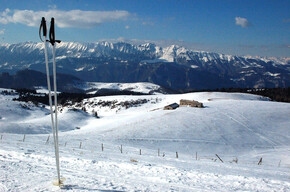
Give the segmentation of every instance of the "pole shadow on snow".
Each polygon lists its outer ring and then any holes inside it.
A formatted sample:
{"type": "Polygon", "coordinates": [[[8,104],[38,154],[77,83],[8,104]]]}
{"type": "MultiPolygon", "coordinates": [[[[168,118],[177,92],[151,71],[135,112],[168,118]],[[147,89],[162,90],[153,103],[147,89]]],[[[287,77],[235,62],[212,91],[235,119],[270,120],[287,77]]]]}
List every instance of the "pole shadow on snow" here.
{"type": "Polygon", "coordinates": [[[108,190],[104,189],[94,188],[81,187],[77,185],[65,185],[60,187],[62,188],[60,189],[65,190],[73,190],[88,191],[92,191],[107,192],[124,192],[126,191],[114,190],[108,190]]]}

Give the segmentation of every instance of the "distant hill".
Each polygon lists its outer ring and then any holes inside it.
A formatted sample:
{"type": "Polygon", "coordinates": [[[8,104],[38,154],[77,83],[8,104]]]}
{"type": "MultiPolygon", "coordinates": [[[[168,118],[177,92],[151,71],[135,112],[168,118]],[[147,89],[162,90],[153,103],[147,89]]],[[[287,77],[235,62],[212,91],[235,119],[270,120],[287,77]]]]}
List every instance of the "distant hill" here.
{"type": "MultiPolygon", "coordinates": [[[[108,95],[139,94],[157,94],[176,93],[175,91],[168,89],[162,88],[161,86],[150,83],[106,83],[86,82],[78,78],[71,75],[63,74],[57,74],[57,88],[59,92],[78,93],[88,94],[95,95],[108,95]]],[[[37,71],[31,70],[26,69],[26,70],[19,71],[14,74],[10,74],[7,72],[3,72],[0,76],[0,87],[5,88],[24,89],[37,90],[37,92],[47,92],[47,83],[46,74],[37,71]]],[[[53,79],[50,76],[51,86],[52,86],[53,79]]]]}
{"type": "MultiPolygon", "coordinates": [[[[26,69],[26,70],[17,71],[15,74],[11,75],[7,72],[3,72],[0,76],[0,87],[2,88],[31,89],[35,89],[35,87],[47,87],[47,83],[46,74],[37,71],[31,70],[26,69]]],[[[72,85],[76,82],[80,82],[80,79],[77,78],[71,75],[63,74],[57,74],[58,90],[62,92],[82,92],[82,90],[75,87],[72,85]]],[[[51,82],[53,82],[52,75],[50,78],[51,82]]]]}

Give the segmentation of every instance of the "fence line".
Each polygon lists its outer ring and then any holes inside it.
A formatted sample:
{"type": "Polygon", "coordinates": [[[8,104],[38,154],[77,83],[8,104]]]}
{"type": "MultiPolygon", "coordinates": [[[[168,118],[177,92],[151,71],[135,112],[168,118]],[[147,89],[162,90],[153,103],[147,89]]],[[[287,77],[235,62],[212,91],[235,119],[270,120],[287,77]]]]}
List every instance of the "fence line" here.
{"type": "MultiPolygon", "coordinates": [[[[195,160],[211,160],[215,162],[218,160],[223,163],[225,162],[238,164],[238,158],[235,156],[229,156],[233,158],[235,158],[230,161],[229,160],[225,161],[217,154],[216,154],[212,156],[203,156],[199,155],[198,157],[198,153],[196,150],[195,155],[195,160]]],[[[25,144],[25,143],[33,145],[37,144],[35,142],[29,142],[30,135],[23,134],[23,138],[21,139],[14,139],[17,143],[17,145],[25,144]]],[[[109,146],[106,151],[111,152],[111,153],[118,149],[123,155],[124,151],[124,147],[123,145],[114,145],[110,144],[112,145],[106,145],[109,146]]],[[[86,146],[81,140],[77,148],[77,145],[70,145],[70,147],[69,148],[74,150],[78,149],[82,151],[88,151],[88,149],[86,149],[86,146]]],[[[127,148],[125,147],[127,149],[133,148],[131,150],[127,150],[126,154],[133,155],[138,155],[138,151],[133,147],[129,147],[127,148]]],[[[262,161],[263,157],[259,157],[256,162],[252,162],[249,164],[251,164],[262,165],[262,161]],[[258,160],[258,164],[257,163],[258,160]]],[[[42,143],[45,145],[54,144],[50,142],[50,136],[49,134],[45,142],[42,143]]],[[[7,141],[7,137],[9,140],[9,137],[1,135],[0,139],[2,143],[6,141],[7,141]]],[[[77,141],[75,140],[71,142],[65,141],[64,145],[60,145],[60,147],[62,146],[67,148],[67,144],[70,143],[76,143],[77,141]]],[[[158,150],[157,157],[165,157],[165,152],[163,152],[161,156],[160,154],[161,152],[159,147],[158,150]]],[[[266,164],[268,165],[281,167],[281,159],[276,165],[272,164],[266,164]]],[[[146,150],[152,151],[146,156],[150,155],[148,156],[154,157],[153,152],[155,150],[149,149],[146,150]]],[[[176,150],[175,155],[175,159],[180,159],[178,152],[176,150]]],[[[104,152],[104,143],[101,143],[101,152],[104,152]]],[[[145,153],[142,154],[142,150],[140,148],[139,150],[139,155],[145,155],[143,154],[145,153]]],[[[168,157],[173,159],[173,156],[167,156],[168,157]]],[[[194,160],[194,154],[191,159],[194,160]]],[[[248,164],[250,163],[240,163],[243,164],[248,164]]],[[[83,155],[83,152],[79,153],[83,155]]],[[[171,153],[173,152],[169,152],[169,154],[171,153]]],[[[228,155],[225,156],[229,157],[228,155]]],[[[188,154],[187,157],[189,157],[188,154]]],[[[21,136],[20,134],[19,137],[21,136]]]]}

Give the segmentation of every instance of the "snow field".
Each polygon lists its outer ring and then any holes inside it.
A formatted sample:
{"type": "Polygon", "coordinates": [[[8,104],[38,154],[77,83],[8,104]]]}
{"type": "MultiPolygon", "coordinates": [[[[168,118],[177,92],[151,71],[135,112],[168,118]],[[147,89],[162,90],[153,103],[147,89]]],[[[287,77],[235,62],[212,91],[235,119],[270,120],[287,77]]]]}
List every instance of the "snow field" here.
{"type": "Polygon", "coordinates": [[[0,152],[0,190],[19,191],[286,191],[290,188],[289,175],[290,162],[289,153],[290,137],[289,132],[290,122],[289,117],[290,105],[286,103],[271,102],[262,97],[248,94],[208,93],[210,92],[175,95],[123,96],[101,97],[87,99],[83,103],[89,113],[93,110],[97,111],[100,118],[95,118],[90,114],[65,108],[59,115],[60,131],[59,135],[61,175],[66,178],[65,184],[62,189],[52,185],[56,172],[54,154],[54,149],[51,135],[49,144],[45,144],[48,136],[51,131],[49,114],[47,108],[41,108],[21,102],[11,101],[14,96],[0,95],[0,132],[2,138],[0,142],[1,147],[0,152]],[[164,111],[163,107],[174,102],[178,103],[180,99],[193,99],[204,103],[205,108],[201,109],[188,107],[181,107],[173,111],[164,111]],[[100,101],[116,101],[116,104],[127,101],[134,101],[146,98],[148,102],[127,108],[119,105],[115,107],[94,105],[100,101]],[[264,162],[259,167],[257,163],[262,156],[264,162]],[[215,154],[219,155],[225,163],[218,160],[215,154]],[[104,146],[104,152],[100,151],[102,142],[104,146]],[[199,160],[194,159],[197,151],[199,160]],[[231,162],[238,157],[238,163],[231,162]],[[123,145],[123,153],[118,149],[123,145]],[[159,148],[161,156],[156,155],[159,148]],[[23,143],[23,134],[27,135],[23,143]],[[178,151],[179,158],[174,157],[178,151]],[[30,108],[23,107],[24,103],[30,108]],[[143,151],[139,156],[139,149],[143,151]]]}
{"type": "MultiPolygon", "coordinates": [[[[237,190],[242,191],[286,191],[290,184],[287,178],[289,176],[284,167],[280,167],[265,165],[259,166],[255,164],[238,164],[226,162],[222,163],[209,160],[196,160],[191,157],[186,156],[182,156],[178,159],[171,157],[158,157],[157,154],[151,155],[146,151],[142,156],[138,155],[136,148],[128,148],[123,146],[124,151],[122,155],[117,147],[105,144],[105,149],[102,153],[100,146],[93,148],[84,144],[81,150],[76,142],[74,147],[71,142],[65,148],[63,144],[60,144],[61,161],[61,175],[66,178],[65,185],[62,190],[75,191],[103,191],[107,190],[120,191],[193,191],[233,191],[237,190]],[[138,162],[132,162],[133,159],[138,162]]],[[[9,174],[4,174],[4,182],[2,177],[0,182],[12,191],[60,191],[60,189],[52,185],[53,179],[56,175],[54,154],[53,149],[53,144],[45,145],[46,137],[42,136],[32,135],[28,136],[25,142],[22,142],[20,135],[7,135],[8,138],[2,140],[0,144],[6,146],[0,150],[1,172],[4,168],[9,174]],[[28,175],[25,177],[19,177],[19,175],[28,175]],[[33,182],[29,181],[33,178],[33,182]]]]}
{"type": "MultiPolygon", "coordinates": [[[[86,91],[93,90],[105,89],[118,90],[120,91],[125,90],[131,91],[148,94],[152,91],[156,91],[156,90],[160,89],[160,86],[158,85],[146,82],[138,83],[117,83],[91,82],[87,82],[84,84],[78,85],[78,88],[82,89],[86,91]]],[[[87,93],[90,94],[94,94],[98,91],[91,91],[87,93]]]]}

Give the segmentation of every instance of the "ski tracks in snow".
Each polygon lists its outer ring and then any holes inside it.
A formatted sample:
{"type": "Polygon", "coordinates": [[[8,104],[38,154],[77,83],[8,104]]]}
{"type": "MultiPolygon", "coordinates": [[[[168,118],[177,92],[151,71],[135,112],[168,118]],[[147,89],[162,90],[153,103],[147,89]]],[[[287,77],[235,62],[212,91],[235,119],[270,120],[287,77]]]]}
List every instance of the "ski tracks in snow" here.
{"type": "MultiPolygon", "coordinates": [[[[227,109],[225,113],[224,111],[217,108],[216,109],[217,112],[222,114],[229,118],[230,120],[234,121],[254,134],[259,138],[260,138],[266,142],[267,143],[271,144],[274,149],[278,144],[270,139],[264,136],[263,134],[256,131],[249,126],[247,125],[249,121],[246,117],[241,114],[242,113],[235,112],[229,109],[227,109]]],[[[262,128],[260,126],[255,124],[261,131],[262,128]]]]}

